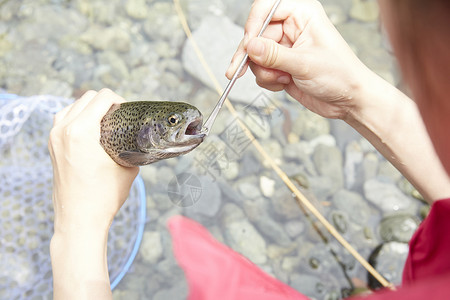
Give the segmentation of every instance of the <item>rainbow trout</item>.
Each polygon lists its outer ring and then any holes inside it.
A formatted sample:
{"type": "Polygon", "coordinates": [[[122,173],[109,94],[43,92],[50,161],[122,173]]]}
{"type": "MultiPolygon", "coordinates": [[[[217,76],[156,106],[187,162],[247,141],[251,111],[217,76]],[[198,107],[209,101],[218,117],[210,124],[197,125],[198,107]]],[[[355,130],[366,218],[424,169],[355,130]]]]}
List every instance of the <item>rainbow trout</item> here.
{"type": "Polygon", "coordinates": [[[197,108],[187,103],[164,101],[138,101],[113,105],[101,122],[101,136],[100,141],[102,146],[115,162],[126,167],[145,165],[161,160],[185,154],[197,147],[203,141],[205,134],[201,133],[202,125],[202,115],[197,108]]]}

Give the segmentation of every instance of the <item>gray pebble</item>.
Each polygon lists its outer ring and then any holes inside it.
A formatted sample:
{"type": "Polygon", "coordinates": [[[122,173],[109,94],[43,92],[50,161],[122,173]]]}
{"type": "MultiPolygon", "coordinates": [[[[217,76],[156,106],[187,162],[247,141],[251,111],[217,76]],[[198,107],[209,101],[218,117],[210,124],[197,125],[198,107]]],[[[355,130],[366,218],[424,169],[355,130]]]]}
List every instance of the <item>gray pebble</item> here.
{"type": "Polygon", "coordinates": [[[414,212],[418,204],[414,202],[406,196],[393,184],[382,182],[376,179],[372,179],[365,182],[364,187],[364,193],[366,198],[373,204],[384,212],[401,211],[401,210],[414,212]]]}

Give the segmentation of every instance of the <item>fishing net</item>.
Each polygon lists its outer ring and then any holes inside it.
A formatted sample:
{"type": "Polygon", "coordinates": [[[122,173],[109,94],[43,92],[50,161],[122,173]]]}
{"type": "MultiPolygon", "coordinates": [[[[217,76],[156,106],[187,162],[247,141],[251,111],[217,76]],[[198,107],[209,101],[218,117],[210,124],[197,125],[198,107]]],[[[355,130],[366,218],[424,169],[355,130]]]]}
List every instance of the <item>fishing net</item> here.
{"type": "MultiPolygon", "coordinates": [[[[52,169],[47,147],[48,134],[52,126],[53,115],[65,106],[70,104],[71,100],[50,96],[19,97],[11,94],[0,94],[0,239],[0,299],[52,299],[52,275],[49,251],[49,245],[53,230],[52,183],[52,169]]],[[[109,232],[108,249],[108,259],[111,287],[115,287],[128,270],[136,254],[141,241],[145,222],[145,190],[142,180],[139,176],[133,184],[129,197],[115,219],[109,232]]]]}

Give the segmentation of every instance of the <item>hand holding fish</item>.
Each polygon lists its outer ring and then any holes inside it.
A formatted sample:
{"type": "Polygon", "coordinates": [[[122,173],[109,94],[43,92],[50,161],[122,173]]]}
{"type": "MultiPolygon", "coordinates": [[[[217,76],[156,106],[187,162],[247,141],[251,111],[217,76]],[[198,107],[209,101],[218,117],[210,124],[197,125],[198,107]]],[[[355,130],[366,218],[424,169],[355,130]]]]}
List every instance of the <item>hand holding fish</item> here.
{"type": "Polygon", "coordinates": [[[307,108],[325,117],[332,118],[345,118],[346,114],[357,104],[353,99],[359,99],[358,94],[365,82],[363,78],[370,76],[370,72],[359,60],[329,20],[319,2],[314,0],[285,0],[281,2],[264,34],[258,38],[256,36],[273,1],[256,0],[253,5],[246,25],[244,38],[233,57],[232,62],[226,74],[229,79],[233,73],[241,59],[247,50],[250,60],[249,66],[256,77],[257,84],[272,91],[285,90],[307,108]]]}
{"type": "MultiPolygon", "coordinates": [[[[123,167],[114,162],[104,150],[100,144],[100,122],[112,105],[124,102],[122,98],[109,90],[101,90],[100,92],[90,91],[86,93],[78,100],[61,111],[55,116],[53,128],[50,133],[49,146],[54,172],[54,180],[53,201],[55,214],[54,227],[55,231],[51,242],[51,257],[53,266],[54,294],[54,299],[85,299],[89,289],[102,290],[107,297],[111,294],[106,263],[106,245],[108,230],[113,218],[128,196],[131,185],[139,170],[137,167],[123,167]]],[[[100,294],[96,299],[103,299],[100,294]]]]}

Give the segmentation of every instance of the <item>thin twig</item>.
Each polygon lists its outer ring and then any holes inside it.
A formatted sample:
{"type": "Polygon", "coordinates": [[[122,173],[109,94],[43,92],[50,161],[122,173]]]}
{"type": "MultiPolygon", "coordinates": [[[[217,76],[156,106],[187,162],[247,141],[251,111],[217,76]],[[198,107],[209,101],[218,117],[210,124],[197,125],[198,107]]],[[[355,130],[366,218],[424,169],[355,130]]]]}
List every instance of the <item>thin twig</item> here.
{"type": "MultiPolygon", "coordinates": [[[[297,188],[294,184],[262,147],[248,128],[240,119],[236,111],[230,101],[228,99],[224,102],[230,112],[236,119],[238,123],[256,149],[270,165],[273,169],[286,185],[294,194],[298,202],[306,207],[323,225],[327,230],[366,270],[384,286],[394,290],[396,288],[388,281],[365,260],[340,234],[316,208],[297,188]]],[[[218,94],[221,95],[223,91],[219,83],[209,67],[202,53],[202,52],[193,38],[183,11],[178,0],[173,0],[181,24],[196,53],[203,67],[212,81],[218,94]]]]}

